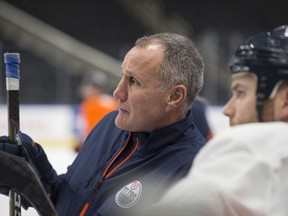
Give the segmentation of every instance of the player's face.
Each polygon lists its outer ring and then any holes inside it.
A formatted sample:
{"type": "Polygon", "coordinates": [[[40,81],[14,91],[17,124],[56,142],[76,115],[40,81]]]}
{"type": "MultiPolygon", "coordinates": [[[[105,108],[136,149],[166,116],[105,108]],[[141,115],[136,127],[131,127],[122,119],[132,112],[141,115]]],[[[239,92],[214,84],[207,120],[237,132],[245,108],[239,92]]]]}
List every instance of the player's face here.
{"type": "Polygon", "coordinates": [[[228,116],[230,121],[230,125],[232,126],[247,123],[257,122],[258,120],[256,108],[256,95],[257,81],[256,77],[252,74],[243,72],[232,76],[232,81],[231,85],[232,91],[232,96],[229,100],[224,107],[223,111],[224,115],[228,116]]]}
{"type": "Polygon", "coordinates": [[[115,120],[115,124],[122,129],[132,131],[146,131],[148,132],[161,127],[165,125],[166,118],[165,106],[166,108],[167,93],[160,93],[158,89],[160,81],[157,75],[157,71],[163,55],[163,49],[160,45],[154,44],[143,47],[133,47],[126,55],[122,64],[122,78],[114,92],[114,97],[118,100],[119,112],[115,120]]]}

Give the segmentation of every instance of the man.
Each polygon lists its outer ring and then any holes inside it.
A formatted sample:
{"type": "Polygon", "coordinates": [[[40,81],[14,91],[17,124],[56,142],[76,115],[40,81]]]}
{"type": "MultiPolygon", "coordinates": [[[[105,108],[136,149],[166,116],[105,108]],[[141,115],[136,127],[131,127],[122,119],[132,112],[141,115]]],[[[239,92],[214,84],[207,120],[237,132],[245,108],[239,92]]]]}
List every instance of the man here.
{"type": "Polygon", "coordinates": [[[225,130],[205,145],[198,154],[187,177],[173,187],[164,197],[160,204],[150,212],[145,211],[144,215],[161,215],[170,216],[174,215],[185,216],[191,215],[204,216],[283,216],[288,215],[288,149],[287,144],[288,134],[288,26],[281,26],[269,32],[255,36],[247,40],[237,50],[230,64],[230,70],[232,74],[232,90],[233,94],[223,111],[230,119],[231,128],[225,130]]]}
{"type": "Polygon", "coordinates": [[[79,152],[81,148],[84,141],[90,132],[99,121],[108,113],[117,109],[117,102],[111,95],[104,93],[104,89],[107,84],[107,79],[106,75],[100,72],[96,72],[93,76],[88,76],[84,78],[79,89],[79,92],[82,100],[79,106],[79,113],[80,117],[83,121],[83,128],[81,128],[80,134],[78,129],[76,133],[78,139],[75,148],[74,148],[76,152],[79,152]]]}
{"type": "MultiPolygon", "coordinates": [[[[193,123],[191,108],[193,102],[201,89],[203,82],[203,60],[190,40],[180,35],[169,33],[162,33],[150,36],[145,36],[137,40],[135,46],[127,53],[122,64],[122,77],[113,95],[118,101],[118,110],[107,115],[98,123],[88,136],[78,156],[65,174],[61,176],[57,176],[47,159],[40,145],[30,144],[34,142],[27,135],[21,134],[23,143],[40,175],[42,182],[50,194],[51,198],[55,205],[59,215],[83,215],[87,216],[126,215],[139,204],[146,206],[157,203],[165,191],[174,183],[185,176],[190,168],[194,157],[203,145],[205,141],[193,123]]],[[[2,150],[12,146],[4,136],[0,140],[2,150]]]]}
{"type": "Polygon", "coordinates": [[[107,79],[106,75],[100,72],[96,72],[93,76],[85,77],[82,82],[79,91],[82,101],[80,105],[80,114],[84,117],[85,127],[84,140],[96,124],[108,113],[117,109],[117,102],[111,95],[104,93],[104,89],[107,84],[107,79]]]}

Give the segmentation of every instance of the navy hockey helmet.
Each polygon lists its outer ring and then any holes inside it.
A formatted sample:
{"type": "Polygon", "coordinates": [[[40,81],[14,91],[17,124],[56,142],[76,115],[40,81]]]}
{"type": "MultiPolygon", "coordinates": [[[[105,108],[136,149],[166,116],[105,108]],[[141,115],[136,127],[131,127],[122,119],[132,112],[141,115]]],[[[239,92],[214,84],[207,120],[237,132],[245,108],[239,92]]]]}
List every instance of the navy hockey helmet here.
{"type": "Polygon", "coordinates": [[[288,80],[288,25],[283,25],[272,30],[272,31],[263,33],[255,36],[248,39],[237,49],[230,62],[228,67],[232,75],[241,72],[247,72],[255,74],[257,77],[257,108],[259,119],[261,122],[261,117],[263,105],[265,100],[269,97],[273,89],[277,83],[281,80],[288,80]]]}

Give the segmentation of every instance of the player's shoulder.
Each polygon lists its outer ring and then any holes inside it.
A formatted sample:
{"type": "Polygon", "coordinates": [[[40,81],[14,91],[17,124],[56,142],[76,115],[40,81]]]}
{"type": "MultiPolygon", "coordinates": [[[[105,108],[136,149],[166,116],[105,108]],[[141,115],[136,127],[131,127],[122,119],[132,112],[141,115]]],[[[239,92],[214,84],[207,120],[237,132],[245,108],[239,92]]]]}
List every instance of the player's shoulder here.
{"type": "Polygon", "coordinates": [[[254,123],[244,124],[236,126],[227,129],[220,135],[223,136],[240,137],[247,136],[250,138],[260,139],[262,137],[271,137],[271,136],[276,138],[277,136],[278,135],[282,137],[288,137],[287,128],[288,130],[288,123],[286,122],[268,122],[264,123],[262,122],[260,123],[254,123]]]}
{"type": "Polygon", "coordinates": [[[211,157],[209,156],[214,155],[222,156],[236,154],[240,153],[242,154],[245,152],[251,155],[273,156],[282,157],[284,152],[288,152],[288,145],[286,145],[288,138],[288,123],[282,122],[272,122],[268,123],[252,123],[235,126],[225,129],[217,134],[216,136],[209,141],[201,151],[199,157],[204,158],[211,157]]]}

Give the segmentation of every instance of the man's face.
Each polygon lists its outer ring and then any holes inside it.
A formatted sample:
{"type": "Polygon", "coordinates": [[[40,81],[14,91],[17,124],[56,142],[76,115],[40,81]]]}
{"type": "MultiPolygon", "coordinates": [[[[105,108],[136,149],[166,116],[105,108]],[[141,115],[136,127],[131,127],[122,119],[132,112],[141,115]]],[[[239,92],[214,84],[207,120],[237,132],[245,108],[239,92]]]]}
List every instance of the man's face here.
{"type": "Polygon", "coordinates": [[[115,120],[115,124],[122,129],[132,131],[146,131],[148,132],[161,127],[165,126],[167,119],[167,112],[165,111],[167,98],[168,93],[160,93],[158,89],[160,81],[157,72],[158,68],[163,56],[163,48],[157,44],[152,44],[145,47],[134,46],[126,55],[122,64],[122,78],[114,92],[114,97],[118,100],[119,112],[115,120]]]}
{"type": "Polygon", "coordinates": [[[252,73],[239,73],[232,76],[232,81],[231,86],[232,92],[232,96],[229,101],[225,105],[223,111],[224,115],[228,116],[230,120],[230,126],[232,126],[247,123],[257,122],[258,120],[256,108],[256,97],[257,79],[252,73]]]}

